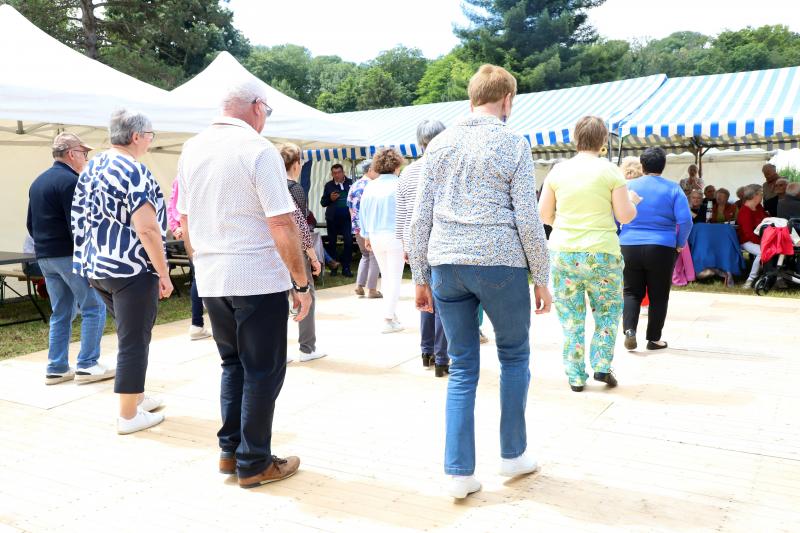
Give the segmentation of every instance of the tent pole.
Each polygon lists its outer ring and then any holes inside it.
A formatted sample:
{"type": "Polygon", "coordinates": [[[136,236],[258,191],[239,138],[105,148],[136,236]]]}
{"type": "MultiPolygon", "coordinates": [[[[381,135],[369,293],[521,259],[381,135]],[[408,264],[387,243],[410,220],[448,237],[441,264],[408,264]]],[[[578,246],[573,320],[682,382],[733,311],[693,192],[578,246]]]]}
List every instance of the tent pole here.
{"type": "Polygon", "coordinates": [[[24,135],[26,133],[25,132],[22,121],[17,121],[17,125],[16,134],[20,135],[24,135]]]}

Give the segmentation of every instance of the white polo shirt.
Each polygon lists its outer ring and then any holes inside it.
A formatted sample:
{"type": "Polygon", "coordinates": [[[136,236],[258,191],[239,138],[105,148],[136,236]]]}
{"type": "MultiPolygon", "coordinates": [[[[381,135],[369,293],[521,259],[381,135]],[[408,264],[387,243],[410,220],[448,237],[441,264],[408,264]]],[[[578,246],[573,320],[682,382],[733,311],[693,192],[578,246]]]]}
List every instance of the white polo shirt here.
{"type": "Polygon", "coordinates": [[[205,130],[185,143],[178,165],[179,190],[177,208],[180,213],[188,216],[190,239],[195,253],[194,262],[197,285],[200,297],[218,297],[269,294],[288,290],[291,286],[290,275],[279,255],[267,224],[266,218],[293,212],[295,207],[287,187],[285,165],[277,149],[245,122],[231,117],[219,117],[205,130]]]}

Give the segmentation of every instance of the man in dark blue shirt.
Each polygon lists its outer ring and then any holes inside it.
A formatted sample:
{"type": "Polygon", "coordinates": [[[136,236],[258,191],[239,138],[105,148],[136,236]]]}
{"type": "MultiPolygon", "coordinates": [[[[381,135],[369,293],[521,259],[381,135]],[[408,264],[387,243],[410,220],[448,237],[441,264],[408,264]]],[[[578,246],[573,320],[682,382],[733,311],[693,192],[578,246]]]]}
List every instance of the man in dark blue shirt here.
{"type": "MultiPolygon", "coordinates": [[[[343,166],[337,163],[331,167],[332,180],[325,184],[320,204],[327,209],[325,215],[328,235],[327,252],[332,259],[336,259],[336,246],[338,235],[342,235],[344,243],[343,252],[339,260],[342,266],[342,274],[346,277],[352,277],[351,267],[352,253],[352,231],[350,214],[346,201],[353,180],[346,178],[343,166]]],[[[335,275],[336,271],[333,267],[330,274],[335,275]]]]}
{"type": "Polygon", "coordinates": [[[48,361],[45,383],[50,385],[67,381],[92,382],[114,377],[116,370],[97,363],[100,355],[100,342],[105,325],[106,312],[105,305],[86,279],[72,272],[73,241],[71,227],[72,200],[79,174],[85,167],[91,147],[81,141],[79,137],[70,133],[61,133],[55,138],[52,148],[54,165],[35,179],[29,190],[29,202],[27,218],[27,228],[34,241],[36,257],[45,279],[51,303],[48,361]],[[82,315],[80,351],[77,358],[77,371],[70,368],[68,359],[72,325],[78,306],[82,315]]]}

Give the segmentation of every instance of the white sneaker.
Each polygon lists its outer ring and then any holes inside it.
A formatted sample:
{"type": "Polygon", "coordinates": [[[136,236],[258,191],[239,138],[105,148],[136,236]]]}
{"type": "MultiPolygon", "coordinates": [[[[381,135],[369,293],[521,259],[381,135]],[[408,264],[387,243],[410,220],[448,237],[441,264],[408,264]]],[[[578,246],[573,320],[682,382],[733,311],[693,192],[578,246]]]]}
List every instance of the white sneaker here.
{"type": "Polygon", "coordinates": [[[213,335],[211,329],[204,326],[202,327],[191,325],[190,324],[189,333],[190,340],[199,340],[207,338],[213,335]]]}
{"type": "Polygon", "coordinates": [[[500,474],[504,476],[511,477],[532,473],[538,470],[538,462],[526,452],[521,455],[512,459],[507,459],[503,458],[501,462],[500,474]]]}
{"type": "Polygon", "coordinates": [[[755,280],[747,279],[743,285],[742,288],[745,289],[752,289],[754,281],[755,280]]]}
{"type": "Polygon", "coordinates": [[[299,362],[306,362],[322,358],[327,356],[327,354],[319,350],[315,350],[309,353],[300,352],[298,358],[299,362]]]}
{"type": "Polygon", "coordinates": [[[163,414],[159,413],[150,413],[141,409],[137,409],[137,414],[131,419],[126,419],[118,416],[117,427],[118,434],[128,434],[140,431],[157,425],[164,421],[165,418],[163,414]]]}
{"type": "Polygon", "coordinates": [[[85,369],[77,369],[75,373],[75,381],[81,383],[87,383],[105,380],[115,377],[116,369],[114,368],[108,368],[101,364],[98,363],[93,366],[85,369]]]}
{"type": "Polygon", "coordinates": [[[73,380],[75,376],[75,372],[73,368],[70,367],[67,372],[63,373],[50,373],[46,374],[45,381],[45,385],[52,385],[64,382],[73,380]]]}
{"type": "Polygon", "coordinates": [[[145,395],[142,401],[137,405],[138,409],[148,412],[154,411],[163,405],[163,400],[145,395]]]}
{"type": "Polygon", "coordinates": [[[476,479],[474,475],[467,476],[455,475],[451,475],[448,482],[447,493],[452,497],[458,499],[466,498],[470,494],[479,491],[482,487],[481,483],[476,479]]]}
{"type": "Polygon", "coordinates": [[[403,331],[404,327],[399,322],[395,321],[390,321],[385,323],[384,329],[382,331],[383,334],[388,334],[403,331]]]}

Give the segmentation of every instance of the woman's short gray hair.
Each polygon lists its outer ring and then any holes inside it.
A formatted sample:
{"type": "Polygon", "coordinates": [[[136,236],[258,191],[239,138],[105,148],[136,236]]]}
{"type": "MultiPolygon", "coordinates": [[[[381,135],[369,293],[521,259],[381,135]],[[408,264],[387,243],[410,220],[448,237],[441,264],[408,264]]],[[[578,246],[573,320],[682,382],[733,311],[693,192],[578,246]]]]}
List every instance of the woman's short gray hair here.
{"type": "Polygon", "coordinates": [[[249,105],[259,98],[266,103],[267,95],[262,83],[255,79],[250,79],[245,81],[237,83],[228,87],[223,97],[221,104],[223,110],[233,111],[241,109],[244,106],[249,105]]]}
{"type": "Polygon", "coordinates": [[[744,187],[743,196],[743,200],[747,201],[751,200],[757,196],[763,194],[763,189],[761,185],[756,184],[752,184],[744,187]]]}
{"type": "Polygon", "coordinates": [[[424,150],[433,139],[433,138],[446,129],[444,124],[440,121],[436,120],[424,120],[417,126],[417,141],[419,146],[424,150]]]}
{"type": "Polygon", "coordinates": [[[134,133],[140,133],[153,131],[151,121],[143,113],[123,109],[119,109],[112,114],[109,129],[110,143],[113,145],[127,146],[132,142],[134,133]]]}

